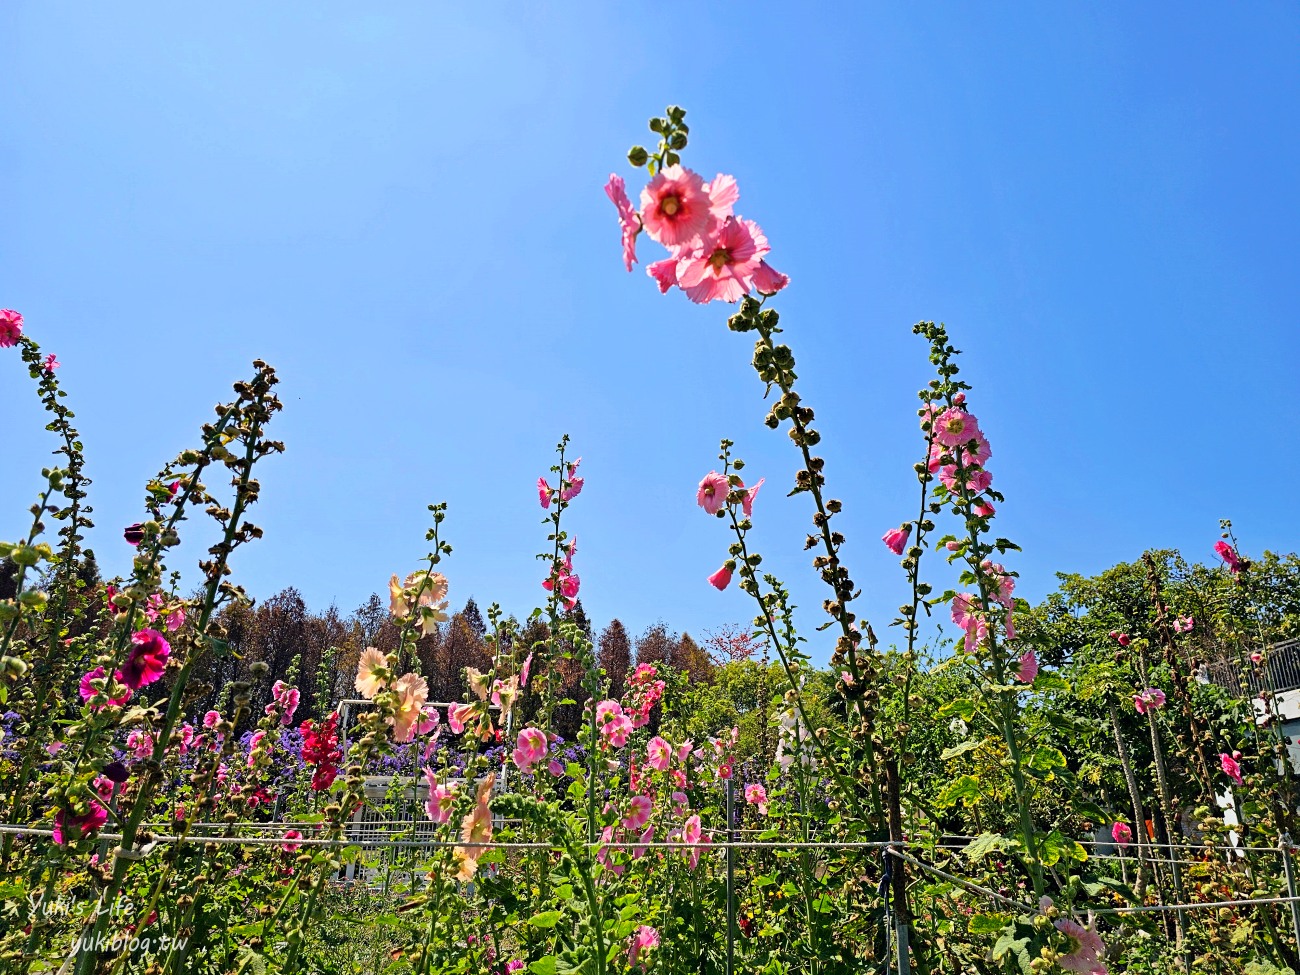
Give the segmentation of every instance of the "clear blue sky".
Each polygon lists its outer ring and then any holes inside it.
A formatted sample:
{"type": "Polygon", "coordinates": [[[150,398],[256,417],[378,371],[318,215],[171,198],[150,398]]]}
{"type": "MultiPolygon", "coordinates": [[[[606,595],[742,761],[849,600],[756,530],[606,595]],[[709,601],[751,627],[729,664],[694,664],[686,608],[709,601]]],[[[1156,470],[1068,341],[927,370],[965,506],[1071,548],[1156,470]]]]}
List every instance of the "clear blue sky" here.
{"type": "MultiPolygon", "coordinates": [[[[621,267],[614,213],[600,186],[645,132],[645,119],[672,102],[689,108],[691,166],[737,175],[743,215],[761,222],[792,285],[777,302],[823,435],[832,495],[845,499],[846,556],[879,632],[904,596],[903,576],[878,536],[914,512],[915,391],[929,376],[914,320],[946,320],[965,358],[973,405],[992,441],[1003,533],[1023,543],[1021,592],[1035,598],[1053,588],[1055,570],[1091,573],[1160,545],[1208,558],[1220,517],[1233,517],[1248,548],[1297,549],[1300,512],[1288,493],[1300,291],[1300,13],[1294,4],[695,4],[691,8],[601,3],[95,5],[30,1],[0,7],[6,59],[0,91],[0,306],[22,310],[31,334],[58,356],[86,442],[99,528],[91,539],[108,573],[129,565],[119,527],[139,518],[142,482],[181,447],[259,355],[281,370],[287,455],[266,465],[258,516],[267,538],[239,555],[236,576],[259,598],[294,584],[315,607],[351,608],[419,560],[429,501],[448,500],[451,594],[525,613],[539,600],[543,534],[534,486],[560,433],[571,433],[588,485],[572,512],[585,605],[598,626],[618,615],[636,632],[657,618],[694,633],[753,615],[742,594],[705,585],[728,544],[722,526],[694,508],[694,488],[726,435],[769,485],[759,501],[758,547],[792,586],[811,636],[823,595],[800,548],[808,505],[782,497],[797,465],[786,436],[767,431],[748,340],[725,329],[726,306],[695,307],[621,267]]],[[[0,351],[0,538],[19,534],[50,446],[24,373],[0,351]]]]}

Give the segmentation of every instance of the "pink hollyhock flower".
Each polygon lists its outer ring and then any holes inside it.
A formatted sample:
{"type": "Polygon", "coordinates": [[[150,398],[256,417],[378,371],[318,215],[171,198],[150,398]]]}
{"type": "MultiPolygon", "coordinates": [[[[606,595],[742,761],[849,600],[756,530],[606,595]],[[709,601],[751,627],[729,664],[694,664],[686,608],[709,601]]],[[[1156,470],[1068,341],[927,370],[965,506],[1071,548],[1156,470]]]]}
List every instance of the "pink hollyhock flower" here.
{"type": "Polygon", "coordinates": [[[288,829],[283,835],[284,842],[280,845],[282,850],[290,853],[298,851],[301,847],[301,843],[295,841],[303,839],[303,835],[299,830],[293,829],[288,829]]]}
{"type": "Polygon", "coordinates": [[[741,501],[743,513],[746,518],[752,517],[752,511],[754,502],[762,486],[765,482],[765,478],[761,478],[753,487],[747,490],[741,501]]]}
{"type": "Polygon", "coordinates": [[[977,614],[974,606],[975,598],[973,594],[967,593],[959,593],[952,598],[951,616],[954,623],[964,630],[970,626],[977,614]]]}
{"type": "Polygon", "coordinates": [[[1122,822],[1115,822],[1112,827],[1111,834],[1114,841],[1121,846],[1127,845],[1132,840],[1132,830],[1128,825],[1122,822]]]}
{"type": "Polygon", "coordinates": [[[552,498],[552,490],[544,477],[539,477],[537,483],[540,506],[544,509],[549,509],[552,498]]]}
{"type": "Polygon", "coordinates": [[[682,842],[692,844],[696,844],[700,843],[703,837],[703,832],[700,815],[694,814],[685,820],[682,829],[682,842]]]}
{"type": "Polygon", "coordinates": [[[133,756],[138,759],[147,759],[152,755],[155,745],[155,738],[150,734],[138,728],[129,733],[126,741],[127,749],[132,752],[133,756]]]}
{"type": "Polygon", "coordinates": [[[0,348],[6,348],[14,346],[20,337],[23,329],[23,315],[11,309],[2,309],[0,313],[0,348]]]}
{"type": "Polygon", "coordinates": [[[649,820],[653,805],[651,799],[644,795],[638,795],[633,797],[626,812],[621,821],[624,827],[630,830],[641,830],[649,820]]]}
{"type": "Polygon", "coordinates": [[[675,252],[673,256],[647,265],[647,272],[656,282],[662,295],[678,284],[677,273],[677,266],[682,256],[675,252]]]}
{"type": "Polygon", "coordinates": [[[890,551],[896,555],[902,555],[910,535],[911,524],[905,526],[891,529],[882,536],[882,540],[890,551]]]}
{"type": "Polygon", "coordinates": [[[691,754],[694,747],[692,740],[687,740],[678,746],[676,753],[677,761],[684,762],[691,754]]]}
{"type": "Polygon", "coordinates": [[[144,629],[133,634],[131,638],[131,647],[125,663],[117,675],[124,685],[133,690],[152,684],[162,677],[170,651],[170,646],[161,633],[152,629],[144,629]]]}
{"type": "Polygon", "coordinates": [[[523,662],[520,673],[520,688],[526,688],[528,683],[534,655],[530,652],[523,662]]]}
{"type": "Polygon", "coordinates": [[[1108,975],[1108,968],[1103,959],[1105,944],[1090,923],[1086,928],[1073,919],[1061,918],[1054,922],[1055,926],[1069,941],[1069,952],[1057,958],[1057,962],[1064,971],[1083,973],[1087,975],[1108,975]]]}
{"type": "Polygon", "coordinates": [[[746,802],[757,807],[760,814],[767,815],[769,801],[764,786],[757,783],[746,784],[744,791],[744,795],[746,802]]]}
{"type": "Polygon", "coordinates": [[[1226,753],[1220,753],[1220,760],[1222,771],[1238,785],[1243,785],[1243,780],[1240,765],[1236,758],[1226,753]]]}
{"type": "Polygon", "coordinates": [[[660,736],[656,736],[647,743],[646,751],[647,755],[647,765],[659,772],[667,771],[671,764],[672,758],[671,747],[667,741],[660,736]]]}
{"type": "Polygon", "coordinates": [[[425,706],[422,710],[420,718],[416,725],[415,733],[419,736],[425,736],[436,730],[440,724],[440,715],[437,709],[431,706],[425,706]]]}
{"type": "Polygon", "coordinates": [[[714,226],[718,225],[727,217],[732,215],[734,206],[739,197],[738,185],[734,177],[730,175],[719,174],[709,183],[705,184],[705,190],[709,197],[711,215],[714,219],[714,226]]]}
{"type": "Polygon", "coordinates": [[[474,706],[470,704],[457,703],[449,706],[448,711],[448,724],[453,734],[459,734],[465,731],[466,722],[472,718],[474,711],[474,706]]]}
{"type": "Polygon", "coordinates": [[[708,582],[718,590],[725,590],[731,583],[733,576],[732,569],[725,564],[708,577],[708,582]]]}
{"type": "Polygon", "coordinates": [[[628,950],[629,965],[636,966],[643,953],[652,948],[660,946],[660,936],[656,929],[647,925],[640,925],[631,937],[628,950]]]}
{"type": "Polygon", "coordinates": [[[98,831],[106,823],[108,816],[107,808],[95,800],[88,800],[87,812],[81,815],[70,814],[65,810],[61,810],[56,814],[52,838],[57,845],[63,845],[98,831]]]}
{"type": "Polygon", "coordinates": [[[265,713],[269,716],[274,715],[278,709],[281,713],[281,724],[287,726],[291,724],[295,712],[300,700],[300,693],[298,689],[290,686],[277,679],[272,689],[273,702],[265,707],[265,713]]]}
{"type": "Polygon", "coordinates": [[[996,510],[993,505],[984,500],[974,506],[973,510],[976,515],[982,517],[991,517],[996,514],[996,510]]]}
{"type": "MultiPolygon", "coordinates": [[[[105,669],[101,665],[88,672],[81,677],[79,687],[79,693],[84,703],[99,694],[105,693],[112,682],[105,682],[101,685],[104,689],[103,691],[97,690],[90,682],[100,680],[105,677],[105,669]]],[[[110,697],[105,704],[97,706],[96,711],[106,706],[119,706],[128,702],[131,697],[131,692],[128,688],[122,697],[114,699],[110,697]]]]}
{"type": "Polygon", "coordinates": [[[1219,540],[1214,544],[1214,549],[1233,574],[1239,573],[1241,567],[1241,560],[1238,554],[1233,547],[1223,540],[1219,540]]]}
{"type": "Polygon", "coordinates": [[[728,480],[726,476],[715,471],[712,471],[701,480],[697,492],[697,504],[705,510],[709,515],[715,515],[722,510],[726,503],[730,488],[728,480]]]}
{"type": "Polygon", "coordinates": [[[752,282],[753,288],[761,294],[769,296],[777,293],[782,290],[788,285],[790,280],[789,276],[774,269],[764,260],[760,260],[759,264],[753,275],[752,282]]]}
{"type": "Polygon", "coordinates": [[[557,759],[551,759],[548,763],[548,770],[553,777],[558,778],[565,776],[565,769],[562,763],[557,759]]]}
{"type": "Polygon", "coordinates": [[[493,837],[493,823],[489,806],[489,801],[496,774],[492,773],[478,783],[475,808],[462,819],[460,837],[464,847],[458,847],[457,851],[461,856],[474,862],[474,867],[468,869],[471,876],[477,867],[477,860],[493,837]]]}
{"type": "Polygon", "coordinates": [[[615,748],[620,748],[625,745],[633,729],[632,720],[622,713],[610,719],[601,729],[602,734],[608,744],[615,748]]]}
{"type": "Polygon", "coordinates": [[[655,175],[641,193],[641,219],[645,230],[652,238],[666,247],[675,247],[691,243],[708,230],[712,219],[712,202],[700,175],[677,164],[665,168],[655,175]]]}
{"type": "Polygon", "coordinates": [[[1111,631],[1109,635],[1111,639],[1116,640],[1122,647],[1126,647],[1131,643],[1131,638],[1128,634],[1117,631],[1111,631]]]}
{"type": "Polygon", "coordinates": [[[1249,658],[1252,663],[1257,665],[1261,662],[1262,658],[1262,654],[1257,651],[1250,653],[1249,658]]]}
{"type": "Polygon", "coordinates": [[[360,656],[354,688],[367,700],[371,700],[386,686],[388,661],[385,655],[375,647],[367,647],[360,656]]]}
{"type": "Polygon", "coordinates": [[[425,807],[426,813],[431,821],[440,824],[449,822],[453,809],[455,798],[455,790],[439,782],[437,775],[431,768],[425,768],[424,772],[429,792],[425,807]]]}
{"type": "Polygon", "coordinates": [[[762,230],[752,221],[728,217],[714,237],[706,241],[703,247],[680,260],[677,271],[678,283],[692,301],[706,303],[715,300],[735,302],[749,291],[761,260],[770,249],[762,230]]]}
{"type": "Polygon", "coordinates": [[[979,436],[978,420],[973,416],[958,408],[948,408],[935,419],[932,427],[934,439],[939,443],[947,447],[955,447],[966,444],[979,436]]]}
{"type": "Polygon", "coordinates": [[[598,725],[602,726],[615,717],[623,714],[623,710],[621,705],[618,701],[611,699],[606,699],[597,703],[596,708],[596,720],[598,725]]]}
{"type": "Polygon", "coordinates": [[[397,680],[392,690],[396,698],[392,720],[393,730],[393,741],[400,743],[410,742],[414,736],[414,730],[422,715],[423,708],[428,698],[428,690],[427,681],[419,675],[408,673],[397,680]]]}
{"type": "Polygon", "coordinates": [[[1173,624],[1173,628],[1176,633],[1186,633],[1192,631],[1194,624],[1193,617],[1190,615],[1186,617],[1175,617],[1173,624]]]}
{"type": "Polygon", "coordinates": [[[522,771],[528,771],[535,764],[546,756],[548,741],[545,732],[537,728],[531,727],[524,729],[519,733],[516,746],[512,755],[512,761],[522,771]]]}
{"type": "Polygon", "coordinates": [[[258,753],[260,746],[266,735],[265,730],[256,730],[251,736],[249,742],[249,749],[246,762],[247,767],[251,768],[255,766],[259,757],[258,753]]]}
{"type": "MultiPolygon", "coordinates": [[[[988,490],[992,481],[992,473],[986,470],[973,468],[966,471],[965,487],[967,492],[978,494],[988,490]]],[[[961,488],[961,483],[958,476],[958,468],[954,465],[944,465],[941,470],[939,476],[942,483],[952,492],[959,492],[961,488]]]]}
{"type": "Polygon", "coordinates": [[[579,496],[584,484],[584,479],[577,476],[577,470],[582,458],[579,458],[568,465],[567,477],[563,481],[568,485],[560,491],[560,500],[567,502],[579,496]]]}
{"type": "Polygon", "coordinates": [[[1021,655],[1016,679],[1023,683],[1032,684],[1040,668],[1033,649],[1028,649],[1021,655]]]}
{"type": "Polygon", "coordinates": [[[676,816],[684,816],[689,807],[689,803],[688,798],[684,792],[678,791],[674,791],[670,797],[672,805],[672,813],[676,816]]]}
{"type": "Polygon", "coordinates": [[[205,715],[202,722],[204,728],[210,730],[216,727],[222,720],[220,713],[215,710],[209,710],[205,715]]]}
{"type": "Polygon", "coordinates": [[[611,174],[605,188],[605,193],[614,204],[618,213],[622,239],[623,255],[626,268],[630,273],[633,263],[637,262],[636,251],[636,239],[642,228],[640,219],[626,192],[624,179],[615,174],[611,174]]]}
{"type": "Polygon", "coordinates": [[[1140,715],[1163,708],[1166,703],[1166,694],[1158,688],[1147,688],[1135,695],[1134,700],[1135,709],[1140,715]]]}
{"type": "Polygon", "coordinates": [[[52,375],[55,370],[59,368],[61,364],[52,352],[43,359],[43,367],[45,372],[52,375]]]}

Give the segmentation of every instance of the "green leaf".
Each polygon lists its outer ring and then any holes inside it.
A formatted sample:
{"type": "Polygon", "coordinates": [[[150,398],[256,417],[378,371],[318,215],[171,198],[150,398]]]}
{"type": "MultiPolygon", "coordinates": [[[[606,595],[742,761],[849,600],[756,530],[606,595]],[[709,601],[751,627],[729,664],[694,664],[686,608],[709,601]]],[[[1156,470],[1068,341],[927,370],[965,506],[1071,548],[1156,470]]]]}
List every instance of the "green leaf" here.
{"type": "Polygon", "coordinates": [[[1065,757],[1058,749],[1044,745],[1040,745],[1028,756],[1028,765],[1036,770],[1045,772],[1057,768],[1065,768],[1067,763],[1065,757]]]}
{"type": "Polygon", "coordinates": [[[534,927],[547,929],[555,927],[562,915],[561,911],[546,911],[537,914],[527,920],[527,923],[534,927]]]}
{"type": "Polygon", "coordinates": [[[977,710],[975,702],[969,699],[960,698],[947,702],[939,708],[938,715],[942,717],[958,716],[967,721],[972,720],[977,710]]]}
{"type": "Polygon", "coordinates": [[[964,775],[953,782],[939,794],[936,800],[936,804],[941,807],[947,807],[955,804],[959,801],[971,801],[978,800],[982,795],[978,780],[974,777],[969,775],[964,775]]]}
{"type": "Polygon", "coordinates": [[[986,739],[981,738],[968,740],[960,744],[944,750],[940,756],[940,760],[949,760],[974,750],[984,743],[986,739]]]}
{"type": "Polygon", "coordinates": [[[986,832],[977,837],[963,849],[963,853],[968,862],[974,862],[994,852],[1001,852],[1015,845],[1015,841],[1010,838],[997,834],[986,832]]]}
{"type": "Polygon", "coordinates": [[[992,934],[1002,930],[1010,920],[1010,915],[988,914],[977,914],[971,917],[967,927],[968,932],[974,934],[992,934]]]}
{"type": "Polygon", "coordinates": [[[549,955],[530,963],[528,967],[530,972],[534,975],[556,975],[557,970],[556,959],[554,955],[549,955]]]}

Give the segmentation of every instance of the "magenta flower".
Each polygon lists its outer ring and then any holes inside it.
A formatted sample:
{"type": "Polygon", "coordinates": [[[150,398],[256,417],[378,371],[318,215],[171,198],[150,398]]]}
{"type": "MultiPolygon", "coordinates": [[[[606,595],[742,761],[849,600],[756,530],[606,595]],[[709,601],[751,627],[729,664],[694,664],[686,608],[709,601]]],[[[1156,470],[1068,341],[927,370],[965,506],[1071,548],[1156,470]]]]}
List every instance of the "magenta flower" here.
{"type": "Polygon", "coordinates": [[[14,346],[21,336],[23,325],[23,315],[11,309],[2,309],[0,313],[0,348],[6,348],[14,346]]]}
{"type": "Polygon", "coordinates": [[[601,732],[606,743],[614,748],[621,748],[626,744],[631,733],[634,729],[631,719],[626,714],[620,714],[613,717],[602,726],[601,732]]]}
{"type": "Polygon", "coordinates": [[[641,221],[650,237],[666,247],[675,247],[691,243],[708,230],[712,219],[712,203],[702,178],[698,174],[677,164],[665,168],[655,175],[641,193],[641,221]]]}
{"type": "Polygon", "coordinates": [[[1165,693],[1157,688],[1146,688],[1134,696],[1134,702],[1135,710],[1140,714],[1158,710],[1164,707],[1167,699],[1165,693]]]}
{"type": "Polygon", "coordinates": [[[62,365],[52,352],[43,359],[43,367],[45,372],[51,375],[62,365]]]}
{"type": "Polygon", "coordinates": [[[553,777],[559,778],[565,775],[565,769],[563,764],[555,758],[548,761],[548,770],[553,777]]]}
{"type": "Polygon", "coordinates": [[[582,458],[579,458],[568,465],[568,476],[564,480],[566,486],[560,491],[560,500],[567,502],[579,496],[584,484],[584,479],[577,476],[577,470],[582,458]]]}
{"type": "Polygon", "coordinates": [[[97,831],[106,823],[108,816],[107,808],[95,800],[89,800],[87,812],[79,816],[70,814],[62,809],[56,814],[52,838],[56,844],[63,845],[97,831]]]}
{"type": "MultiPolygon", "coordinates": [[[[97,695],[102,694],[106,695],[112,682],[104,681],[100,684],[101,690],[97,689],[91,682],[103,680],[106,673],[104,667],[99,666],[81,676],[79,687],[79,692],[83,702],[87,702],[97,695]]],[[[95,707],[95,711],[107,706],[119,706],[128,702],[132,696],[129,688],[122,697],[116,698],[109,698],[106,703],[95,707]]]]}
{"type": "Polygon", "coordinates": [[[522,771],[528,771],[535,764],[546,756],[548,745],[546,733],[536,727],[530,727],[522,730],[518,735],[516,747],[512,754],[512,761],[522,771]]]}
{"type": "Polygon", "coordinates": [[[298,851],[301,847],[301,843],[297,842],[303,838],[301,831],[294,829],[289,829],[283,834],[281,848],[285,852],[291,853],[298,851]]]}
{"type": "Polygon", "coordinates": [[[1193,616],[1189,615],[1186,617],[1176,617],[1173,623],[1173,628],[1176,633],[1186,633],[1191,632],[1194,627],[1194,620],[1193,616]]]}
{"type": "Polygon", "coordinates": [[[753,287],[761,294],[770,296],[784,289],[789,283],[789,276],[774,269],[764,260],[760,260],[758,268],[754,272],[752,280],[753,287]]]}
{"type": "Polygon", "coordinates": [[[220,713],[215,710],[209,710],[205,715],[202,723],[204,728],[210,730],[216,727],[222,720],[220,713]]]}
{"type": "Polygon", "coordinates": [[[751,221],[728,217],[715,237],[706,241],[703,247],[680,260],[677,271],[678,283],[692,301],[706,303],[716,300],[736,302],[750,290],[761,260],[770,250],[767,239],[757,224],[751,221]]]}
{"type": "Polygon", "coordinates": [[[761,478],[753,487],[748,489],[741,500],[742,510],[746,518],[752,517],[753,504],[762,486],[765,482],[765,478],[761,478]]]}
{"type": "Polygon", "coordinates": [[[671,747],[667,741],[661,737],[656,736],[647,743],[647,765],[659,772],[667,771],[671,764],[672,758],[672,752],[671,747]]]}
{"type": "Polygon", "coordinates": [[[621,230],[623,253],[626,268],[630,273],[633,263],[637,262],[636,251],[636,239],[642,228],[641,221],[626,192],[624,179],[615,174],[611,174],[605,188],[605,193],[616,207],[621,230]]]}
{"type": "Polygon", "coordinates": [[[1111,834],[1113,839],[1118,845],[1123,846],[1127,845],[1132,839],[1132,830],[1128,825],[1122,822],[1115,822],[1112,827],[1111,834]]]}
{"type": "Polygon", "coordinates": [[[289,686],[278,679],[273,686],[272,690],[273,702],[265,707],[265,713],[269,716],[275,714],[278,709],[281,713],[281,724],[287,726],[292,723],[292,719],[300,700],[300,693],[298,689],[289,686]]]}
{"type": "Polygon", "coordinates": [[[161,633],[152,629],[144,629],[133,634],[131,638],[131,647],[126,661],[117,676],[125,686],[133,690],[152,684],[162,677],[170,651],[170,645],[161,633]]]}
{"type": "Polygon", "coordinates": [[[882,536],[882,540],[889,550],[896,555],[902,555],[910,534],[911,524],[905,526],[891,529],[882,536]]]}
{"type": "Polygon", "coordinates": [[[126,528],[123,533],[125,541],[134,547],[138,547],[144,539],[143,525],[140,523],[135,523],[126,528]]]}
{"type": "Polygon", "coordinates": [[[1223,540],[1218,540],[1214,546],[1214,550],[1227,566],[1230,571],[1234,574],[1238,573],[1242,567],[1240,557],[1233,547],[1223,540]]]}
{"type": "Polygon", "coordinates": [[[552,497],[552,490],[544,477],[539,477],[537,482],[540,506],[544,509],[548,509],[551,503],[552,497]]]}
{"type": "Polygon", "coordinates": [[[730,488],[727,476],[711,470],[701,481],[697,490],[697,504],[705,510],[709,515],[716,515],[725,506],[730,488]]]}
{"type": "Polygon", "coordinates": [[[1238,785],[1243,785],[1243,780],[1240,765],[1236,758],[1226,753],[1221,753],[1219,757],[1222,771],[1238,785]]]}
{"type": "Polygon", "coordinates": [[[1121,647],[1126,647],[1130,645],[1131,641],[1131,637],[1126,633],[1122,633],[1118,631],[1111,631],[1110,637],[1118,642],[1121,647]]]}
{"type": "Polygon", "coordinates": [[[725,590],[731,583],[733,576],[733,570],[725,564],[708,577],[708,582],[718,590],[725,590]]]}
{"type": "Polygon", "coordinates": [[[1034,652],[1032,648],[1024,651],[1020,658],[1017,673],[1017,680],[1026,684],[1032,684],[1039,671],[1039,666],[1034,652]]]}

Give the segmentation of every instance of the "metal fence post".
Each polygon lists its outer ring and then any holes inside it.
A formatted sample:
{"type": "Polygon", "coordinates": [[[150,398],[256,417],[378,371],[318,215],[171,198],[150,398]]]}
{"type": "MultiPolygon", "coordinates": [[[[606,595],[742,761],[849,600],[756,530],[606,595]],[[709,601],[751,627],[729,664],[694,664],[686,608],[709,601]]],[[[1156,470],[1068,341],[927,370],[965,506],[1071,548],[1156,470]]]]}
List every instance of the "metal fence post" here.
{"type": "Polygon", "coordinates": [[[1280,839],[1280,847],[1283,863],[1293,929],[1293,933],[1296,938],[1298,951],[1300,949],[1300,904],[1296,900],[1297,890],[1290,846],[1291,842],[1289,834],[1284,833],[1280,839]]]}
{"type": "Polygon", "coordinates": [[[726,804],[726,811],[728,827],[727,834],[728,844],[726,852],[727,875],[726,880],[727,908],[727,950],[726,975],[734,975],[734,963],[736,912],[734,884],[735,872],[734,778],[727,779],[726,804]]]}

